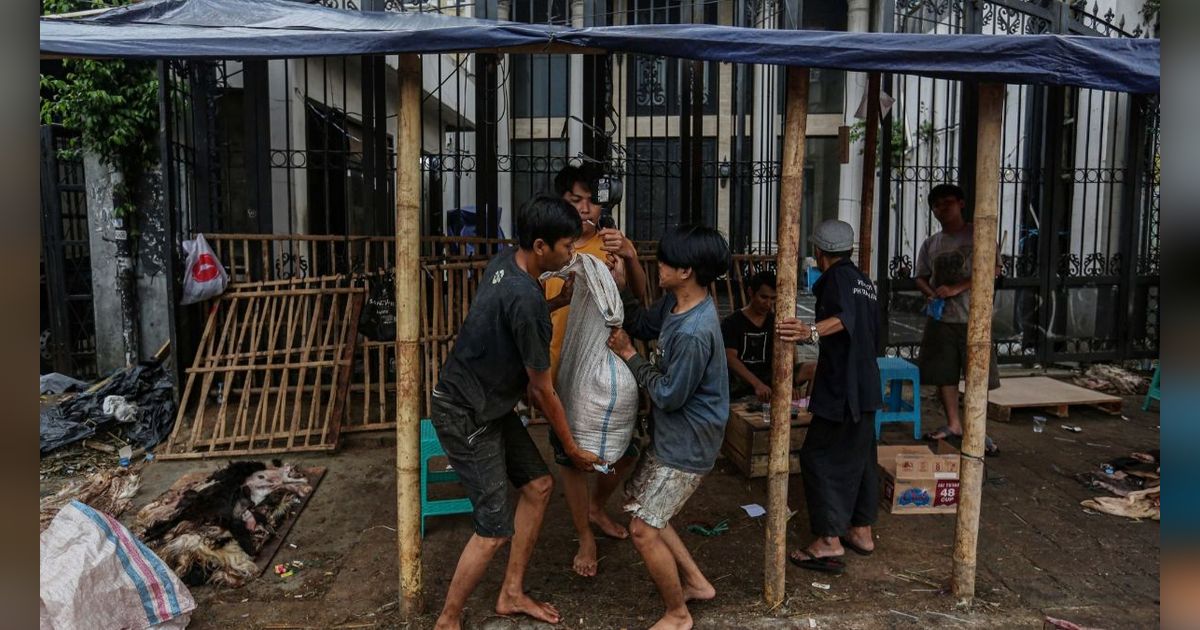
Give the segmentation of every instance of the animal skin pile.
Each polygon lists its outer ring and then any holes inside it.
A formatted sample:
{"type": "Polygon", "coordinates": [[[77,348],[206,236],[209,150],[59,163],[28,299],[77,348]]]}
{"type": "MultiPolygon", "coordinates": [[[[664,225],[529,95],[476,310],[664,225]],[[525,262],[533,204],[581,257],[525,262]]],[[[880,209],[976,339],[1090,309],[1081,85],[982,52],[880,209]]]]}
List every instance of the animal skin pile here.
{"type": "Polygon", "coordinates": [[[295,467],[275,460],[270,467],[261,462],[239,461],[213,472],[193,472],[180,478],[160,497],[140,510],[136,517],[134,532],[188,585],[211,584],[239,587],[258,572],[254,559],[292,511],[299,507],[314,487],[295,467]]]}
{"type": "Polygon", "coordinates": [[[1127,457],[1116,458],[1101,465],[1101,471],[1081,473],[1075,477],[1090,488],[1107,490],[1115,496],[1099,496],[1080,502],[1084,507],[1104,513],[1138,519],[1145,518],[1160,520],[1160,453],[1158,448],[1144,453],[1136,452],[1127,457]]]}
{"type": "Polygon", "coordinates": [[[143,464],[139,463],[129,468],[115,468],[98,471],[81,480],[74,480],[63,486],[56,494],[40,499],[40,530],[44,532],[62,508],[73,501],[79,501],[117,518],[129,507],[141,484],[140,470],[143,464]]]}

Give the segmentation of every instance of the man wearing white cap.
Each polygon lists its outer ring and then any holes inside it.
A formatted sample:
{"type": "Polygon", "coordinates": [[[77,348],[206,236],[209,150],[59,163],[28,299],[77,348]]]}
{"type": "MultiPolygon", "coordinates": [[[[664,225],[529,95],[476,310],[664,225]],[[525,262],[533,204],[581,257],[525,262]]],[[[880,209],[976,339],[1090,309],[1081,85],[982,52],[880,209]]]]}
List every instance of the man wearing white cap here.
{"type": "Polygon", "coordinates": [[[811,528],[816,539],[806,547],[790,553],[790,561],[805,569],[840,574],[846,567],[841,559],[847,547],[861,555],[870,555],[875,547],[871,527],[877,516],[878,488],[874,415],[882,403],[876,358],[879,347],[879,314],[875,285],[849,260],[854,242],[854,229],[844,221],[830,220],[819,224],[810,238],[821,275],[812,288],[816,298],[814,322],[808,323],[792,318],[780,319],[776,327],[782,341],[816,343],[820,347],[809,407],[813,418],[800,453],[803,480],[811,528]]]}

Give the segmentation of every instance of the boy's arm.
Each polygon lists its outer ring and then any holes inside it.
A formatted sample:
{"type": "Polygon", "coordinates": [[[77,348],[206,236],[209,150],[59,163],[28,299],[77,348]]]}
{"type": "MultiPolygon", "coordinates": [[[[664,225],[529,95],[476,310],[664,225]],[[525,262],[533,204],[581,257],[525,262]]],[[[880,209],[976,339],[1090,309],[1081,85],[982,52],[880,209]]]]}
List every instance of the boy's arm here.
{"type": "Polygon", "coordinates": [[[565,416],[565,411],[553,385],[549,370],[537,370],[526,368],[529,379],[528,391],[532,403],[544,414],[563,446],[565,452],[577,469],[585,471],[593,471],[593,464],[603,464],[597,455],[579,448],[570,432],[565,416]]]}
{"type": "Polygon", "coordinates": [[[670,374],[661,371],[653,364],[636,353],[629,337],[622,329],[612,329],[608,345],[627,365],[633,373],[638,384],[646,389],[651,400],[656,407],[669,412],[681,408],[697,389],[704,376],[704,371],[709,359],[705,350],[697,339],[690,337],[680,340],[673,352],[673,361],[670,374]]]}
{"type": "Polygon", "coordinates": [[[671,308],[666,301],[671,297],[669,293],[648,307],[643,307],[641,301],[637,299],[631,299],[631,295],[623,295],[625,316],[623,328],[633,338],[645,341],[652,341],[658,338],[666,314],[671,308]]]}

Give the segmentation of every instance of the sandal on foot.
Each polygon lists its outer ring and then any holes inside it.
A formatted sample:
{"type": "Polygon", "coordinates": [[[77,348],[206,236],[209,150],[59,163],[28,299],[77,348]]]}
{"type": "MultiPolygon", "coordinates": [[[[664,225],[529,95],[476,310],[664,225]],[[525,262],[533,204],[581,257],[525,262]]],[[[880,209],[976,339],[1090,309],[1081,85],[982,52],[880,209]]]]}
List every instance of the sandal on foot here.
{"type": "Polygon", "coordinates": [[[944,440],[952,437],[957,438],[961,438],[961,434],[955,433],[951,431],[948,425],[941,427],[935,431],[926,433],[921,438],[926,441],[933,441],[944,440]]]}
{"type": "Polygon", "coordinates": [[[862,556],[869,556],[873,554],[873,549],[868,550],[854,543],[849,537],[844,536],[839,538],[841,544],[846,548],[862,556]]]}
{"type": "Polygon", "coordinates": [[[842,574],[845,569],[845,564],[839,559],[832,557],[819,557],[815,556],[806,550],[801,549],[789,554],[789,561],[793,564],[801,568],[821,572],[835,574],[842,574]],[[799,555],[804,557],[797,557],[799,555]]]}

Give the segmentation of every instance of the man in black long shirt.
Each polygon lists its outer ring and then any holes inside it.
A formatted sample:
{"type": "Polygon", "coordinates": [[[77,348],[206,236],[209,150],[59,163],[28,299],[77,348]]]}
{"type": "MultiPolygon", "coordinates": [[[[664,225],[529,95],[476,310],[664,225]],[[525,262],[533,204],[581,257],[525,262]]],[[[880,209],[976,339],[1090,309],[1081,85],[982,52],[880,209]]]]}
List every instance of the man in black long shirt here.
{"type": "Polygon", "coordinates": [[[781,341],[819,343],[819,354],[809,407],[813,417],[800,454],[802,473],[812,532],[817,538],[805,548],[791,553],[790,560],[802,568],[833,573],[843,572],[844,564],[839,558],[847,548],[866,556],[875,549],[871,529],[877,515],[878,485],[874,415],[882,402],[877,362],[879,315],[875,285],[849,260],[854,241],[853,227],[843,221],[831,220],[819,224],[810,238],[822,276],[814,286],[816,305],[814,323],[805,323],[793,318],[780,319],[777,328],[781,341]]]}

